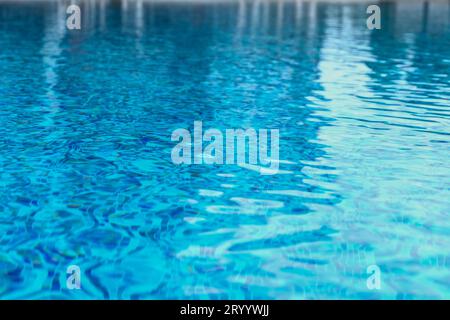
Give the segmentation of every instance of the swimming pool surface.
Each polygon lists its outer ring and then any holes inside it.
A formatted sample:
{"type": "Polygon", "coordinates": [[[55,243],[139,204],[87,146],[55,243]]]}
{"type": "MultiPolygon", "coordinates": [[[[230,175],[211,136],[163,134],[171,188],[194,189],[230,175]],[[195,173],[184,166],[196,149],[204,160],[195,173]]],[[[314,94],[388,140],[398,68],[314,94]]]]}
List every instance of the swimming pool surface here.
{"type": "Polygon", "coordinates": [[[82,30],[67,30],[64,3],[41,1],[37,2],[0,2],[0,299],[450,299],[450,3],[442,1],[393,2],[382,4],[382,30],[366,29],[366,4],[303,2],[152,3],[139,1],[114,1],[82,2],[82,30]],[[178,128],[191,128],[195,120],[210,128],[278,128],[280,132],[280,171],[273,175],[261,175],[257,171],[233,165],[176,165],[171,162],[172,132],[178,128]],[[81,270],[81,290],[66,289],[67,266],[76,264],[81,270]],[[366,286],[367,268],[375,264],[381,269],[381,289],[372,291],[366,286]]]}

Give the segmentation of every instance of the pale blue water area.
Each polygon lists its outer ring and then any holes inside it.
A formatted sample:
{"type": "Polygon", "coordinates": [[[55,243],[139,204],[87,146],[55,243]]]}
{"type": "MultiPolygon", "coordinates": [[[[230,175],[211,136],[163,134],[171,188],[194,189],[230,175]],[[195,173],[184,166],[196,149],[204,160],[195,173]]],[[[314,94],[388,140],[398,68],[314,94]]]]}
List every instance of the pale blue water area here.
{"type": "Polygon", "coordinates": [[[450,12],[448,1],[401,1],[381,4],[383,29],[370,31],[366,26],[366,4],[264,1],[159,3],[136,1],[82,2],[82,30],[67,30],[64,2],[0,2],[0,299],[439,299],[450,298],[450,12]],[[256,171],[233,165],[173,165],[171,132],[178,128],[191,128],[197,119],[206,128],[276,128],[280,130],[280,171],[274,175],[261,175],[256,171]],[[77,264],[81,270],[81,290],[66,289],[66,268],[77,264]],[[366,284],[370,264],[381,268],[381,289],[371,291],[366,284]]]}

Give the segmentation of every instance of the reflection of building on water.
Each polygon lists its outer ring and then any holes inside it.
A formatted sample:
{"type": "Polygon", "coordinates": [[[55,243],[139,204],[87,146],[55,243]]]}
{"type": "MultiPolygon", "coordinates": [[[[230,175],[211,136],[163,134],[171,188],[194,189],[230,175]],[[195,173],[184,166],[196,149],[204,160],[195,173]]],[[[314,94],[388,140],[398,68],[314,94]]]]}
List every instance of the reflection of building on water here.
{"type": "MultiPolygon", "coordinates": [[[[47,97],[54,107],[59,105],[58,98],[58,62],[65,47],[71,53],[70,57],[77,56],[93,32],[101,32],[105,37],[105,41],[116,41],[118,33],[126,32],[130,41],[136,49],[135,59],[148,57],[149,52],[158,51],[151,59],[161,62],[159,68],[167,68],[167,73],[189,74],[198,94],[206,94],[207,88],[201,85],[215,70],[214,52],[217,43],[224,43],[223,39],[217,39],[223,34],[232,35],[231,43],[237,55],[229,59],[236,59],[233,63],[237,64],[250,55],[248,51],[240,51],[242,42],[255,41],[254,48],[263,48],[262,43],[256,44],[263,35],[279,43],[272,50],[280,52],[290,51],[294,60],[301,61],[312,60],[304,65],[317,66],[322,58],[323,39],[331,32],[336,32],[341,39],[367,44],[376,57],[390,59],[391,55],[379,49],[380,40],[387,41],[383,34],[397,35],[404,38],[404,57],[414,62],[407,49],[415,45],[415,34],[426,32],[437,34],[446,30],[450,24],[450,0],[375,1],[382,7],[382,30],[373,32],[366,29],[366,2],[355,2],[351,3],[313,0],[247,0],[213,1],[179,0],[175,5],[173,0],[79,0],[53,1],[34,3],[24,2],[19,13],[10,3],[0,0],[0,15],[6,17],[10,15],[20,20],[36,21],[35,30],[41,30],[43,35],[42,53],[47,97]],[[82,15],[82,30],[72,31],[65,29],[65,7],[72,3],[80,4],[82,15]],[[187,56],[192,57],[202,56],[194,71],[189,63],[179,63],[187,56]],[[176,34],[180,36],[165,38],[165,34],[176,34]]],[[[301,75],[297,75],[287,66],[279,77],[285,79],[303,79],[301,75]]],[[[257,49],[248,59],[249,63],[256,63],[258,54],[269,55],[274,53],[257,49]]],[[[127,45],[122,38],[117,44],[117,49],[127,45]]],[[[309,70],[311,74],[316,74],[315,70],[309,70]]]]}
{"type": "MultiPolygon", "coordinates": [[[[77,0],[67,0],[62,3],[78,3],[82,9],[83,25],[86,29],[95,25],[104,26],[107,13],[110,8],[119,6],[121,13],[121,23],[125,26],[133,26],[139,30],[147,23],[146,19],[151,20],[152,11],[171,5],[177,6],[188,14],[192,10],[200,10],[205,7],[216,7],[216,12],[228,11],[230,7],[237,20],[237,32],[242,32],[243,28],[267,30],[268,16],[274,16],[275,29],[279,34],[285,24],[292,23],[308,23],[309,28],[316,28],[317,8],[323,7],[328,8],[347,6],[352,10],[354,16],[360,14],[362,20],[366,18],[365,8],[368,3],[381,5],[383,15],[389,15],[389,24],[400,32],[422,32],[426,31],[437,32],[450,25],[450,0],[428,0],[366,1],[354,1],[340,2],[313,0],[221,0],[217,1],[209,0],[77,0]]],[[[201,18],[201,12],[195,14],[195,18],[201,18]]]]}
{"type": "MultiPolygon", "coordinates": [[[[361,21],[365,20],[367,16],[364,8],[369,4],[379,4],[382,9],[382,16],[387,15],[390,19],[385,19],[389,25],[399,32],[438,32],[444,28],[448,28],[450,24],[450,0],[424,0],[370,1],[360,0],[356,1],[310,0],[160,0],[69,0],[55,1],[49,0],[47,14],[51,14],[50,11],[57,10],[63,4],[67,5],[75,3],[80,5],[82,12],[82,24],[84,28],[91,28],[97,26],[104,28],[107,21],[106,17],[112,8],[120,10],[121,24],[125,27],[135,27],[140,33],[146,23],[151,22],[153,13],[158,10],[170,6],[179,8],[173,11],[177,14],[181,11],[192,16],[192,19],[202,19],[202,9],[213,7],[216,13],[222,15],[224,11],[229,15],[234,15],[238,33],[248,29],[260,32],[274,27],[277,34],[283,33],[283,27],[288,24],[308,24],[308,28],[313,29],[317,27],[317,19],[318,9],[331,10],[337,7],[348,7],[354,17],[360,17],[361,21]],[[274,26],[268,26],[269,17],[273,17],[274,26]]],[[[7,5],[12,0],[0,0],[0,4],[7,5]]],[[[365,27],[365,23],[360,26],[365,27]]]]}
{"type": "MultiPolygon", "coordinates": [[[[314,0],[233,0],[227,1],[185,0],[81,0],[45,1],[37,3],[24,2],[19,13],[8,1],[0,0],[0,15],[6,17],[10,15],[20,20],[36,21],[35,30],[41,30],[43,35],[42,53],[47,97],[53,106],[58,106],[58,62],[65,48],[69,48],[72,57],[83,51],[83,45],[93,32],[102,32],[108,41],[115,41],[117,33],[126,32],[136,48],[135,58],[149,57],[146,52],[159,49],[158,54],[151,57],[155,60],[161,59],[161,68],[168,68],[168,73],[190,74],[200,92],[202,82],[207,81],[209,74],[214,72],[214,56],[215,44],[224,41],[215,39],[225,32],[232,36],[231,44],[236,52],[236,64],[250,52],[238,52],[243,41],[258,41],[263,34],[280,43],[272,50],[298,52],[293,58],[299,60],[312,59],[307,65],[319,65],[322,53],[322,41],[330,31],[335,32],[344,40],[359,41],[369,45],[374,55],[388,59],[390,55],[379,49],[380,39],[386,39],[385,34],[404,36],[404,56],[412,60],[407,49],[415,44],[414,34],[426,32],[437,34],[446,30],[450,25],[450,0],[422,0],[374,1],[382,7],[382,30],[373,32],[366,28],[366,12],[367,2],[339,2],[314,0]],[[72,3],[80,4],[82,14],[82,31],[71,31],[65,29],[65,7],[72,3]],[[203,56],[194,70],[190,69],[190,64],[179,64],[188,52],[190,57],[203,56]],[[180,35],[176,37],[164,38],[165,33],[180,35]],[[170,44],[165,48],[162,40],[170,44]]],[[[280,77],[287,79],[303,78],[293,73],[288,66],[280,77]]],[[[256,51],[256,54],[272,54],[272,52],[256,51]]],[[[127,46],[122,39],[117,48],[122,45],[127,46]]]]}

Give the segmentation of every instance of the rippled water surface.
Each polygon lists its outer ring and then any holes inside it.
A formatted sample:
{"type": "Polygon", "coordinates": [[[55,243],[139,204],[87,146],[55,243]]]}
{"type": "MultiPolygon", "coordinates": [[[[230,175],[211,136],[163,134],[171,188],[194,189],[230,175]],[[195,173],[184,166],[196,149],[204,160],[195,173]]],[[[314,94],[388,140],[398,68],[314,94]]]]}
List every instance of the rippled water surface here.
{"type": "Polygon", "coordinates": [[[382,5],[382,30],[369,31],[366,26],[366,5],[360,4],[246,1],[210,4],[160,4],[138,1],[82,3],[82,30],[72,31],[65,29],[65,4],[43,1],[0,4],[0,298],[127,299],[188,298],[261,299],[370,299],[450,298],[450,12],[448,1],[391,2],[382,5]],[[256,171],[231,165],[174,165],[171,160],[171,132],[178,128],[191,128],[197,119],[207,128],[278,128],[280,132],[280,171],[274,175],[261,175],[256,171]],[[66,289],[66,268],[73,263],[81,268],[81,290],[66,289]],[[367,267],[374,264],[381,268],[381,290],[367,289],[367,267]]]}

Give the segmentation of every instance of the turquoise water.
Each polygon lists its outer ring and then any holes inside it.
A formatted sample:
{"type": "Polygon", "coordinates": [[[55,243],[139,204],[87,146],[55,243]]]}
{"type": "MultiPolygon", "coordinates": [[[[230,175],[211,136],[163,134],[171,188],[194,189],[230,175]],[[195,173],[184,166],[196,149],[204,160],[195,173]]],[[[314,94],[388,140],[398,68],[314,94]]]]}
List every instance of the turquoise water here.
{"type": "Polygon", "coordinates": [[[382,5],[382,29],[370,31],[366,26],[366,5],[306,2],[236,2],[201,4],[158,4],[137,1],[82,3],[82,30],[65,29],[65,5],[46,1],[31,3],[0,2],[0,299],[393,299],[450,298],[450,11],[448,2],[391,2],[382,5]],[[256,171],[233,165],[173,165],[171,132],[178,128],[191,128],[198,119],[206,128],[278,128],[280,132],[280,171],[274,175],[261,175],[256,171]],[[67,266],[78,265],[81,270],[81,290],[66,289],[67,266]],[[371,291],[366,284],[370,264],[381,269],[381,289],[371,291]]]}

